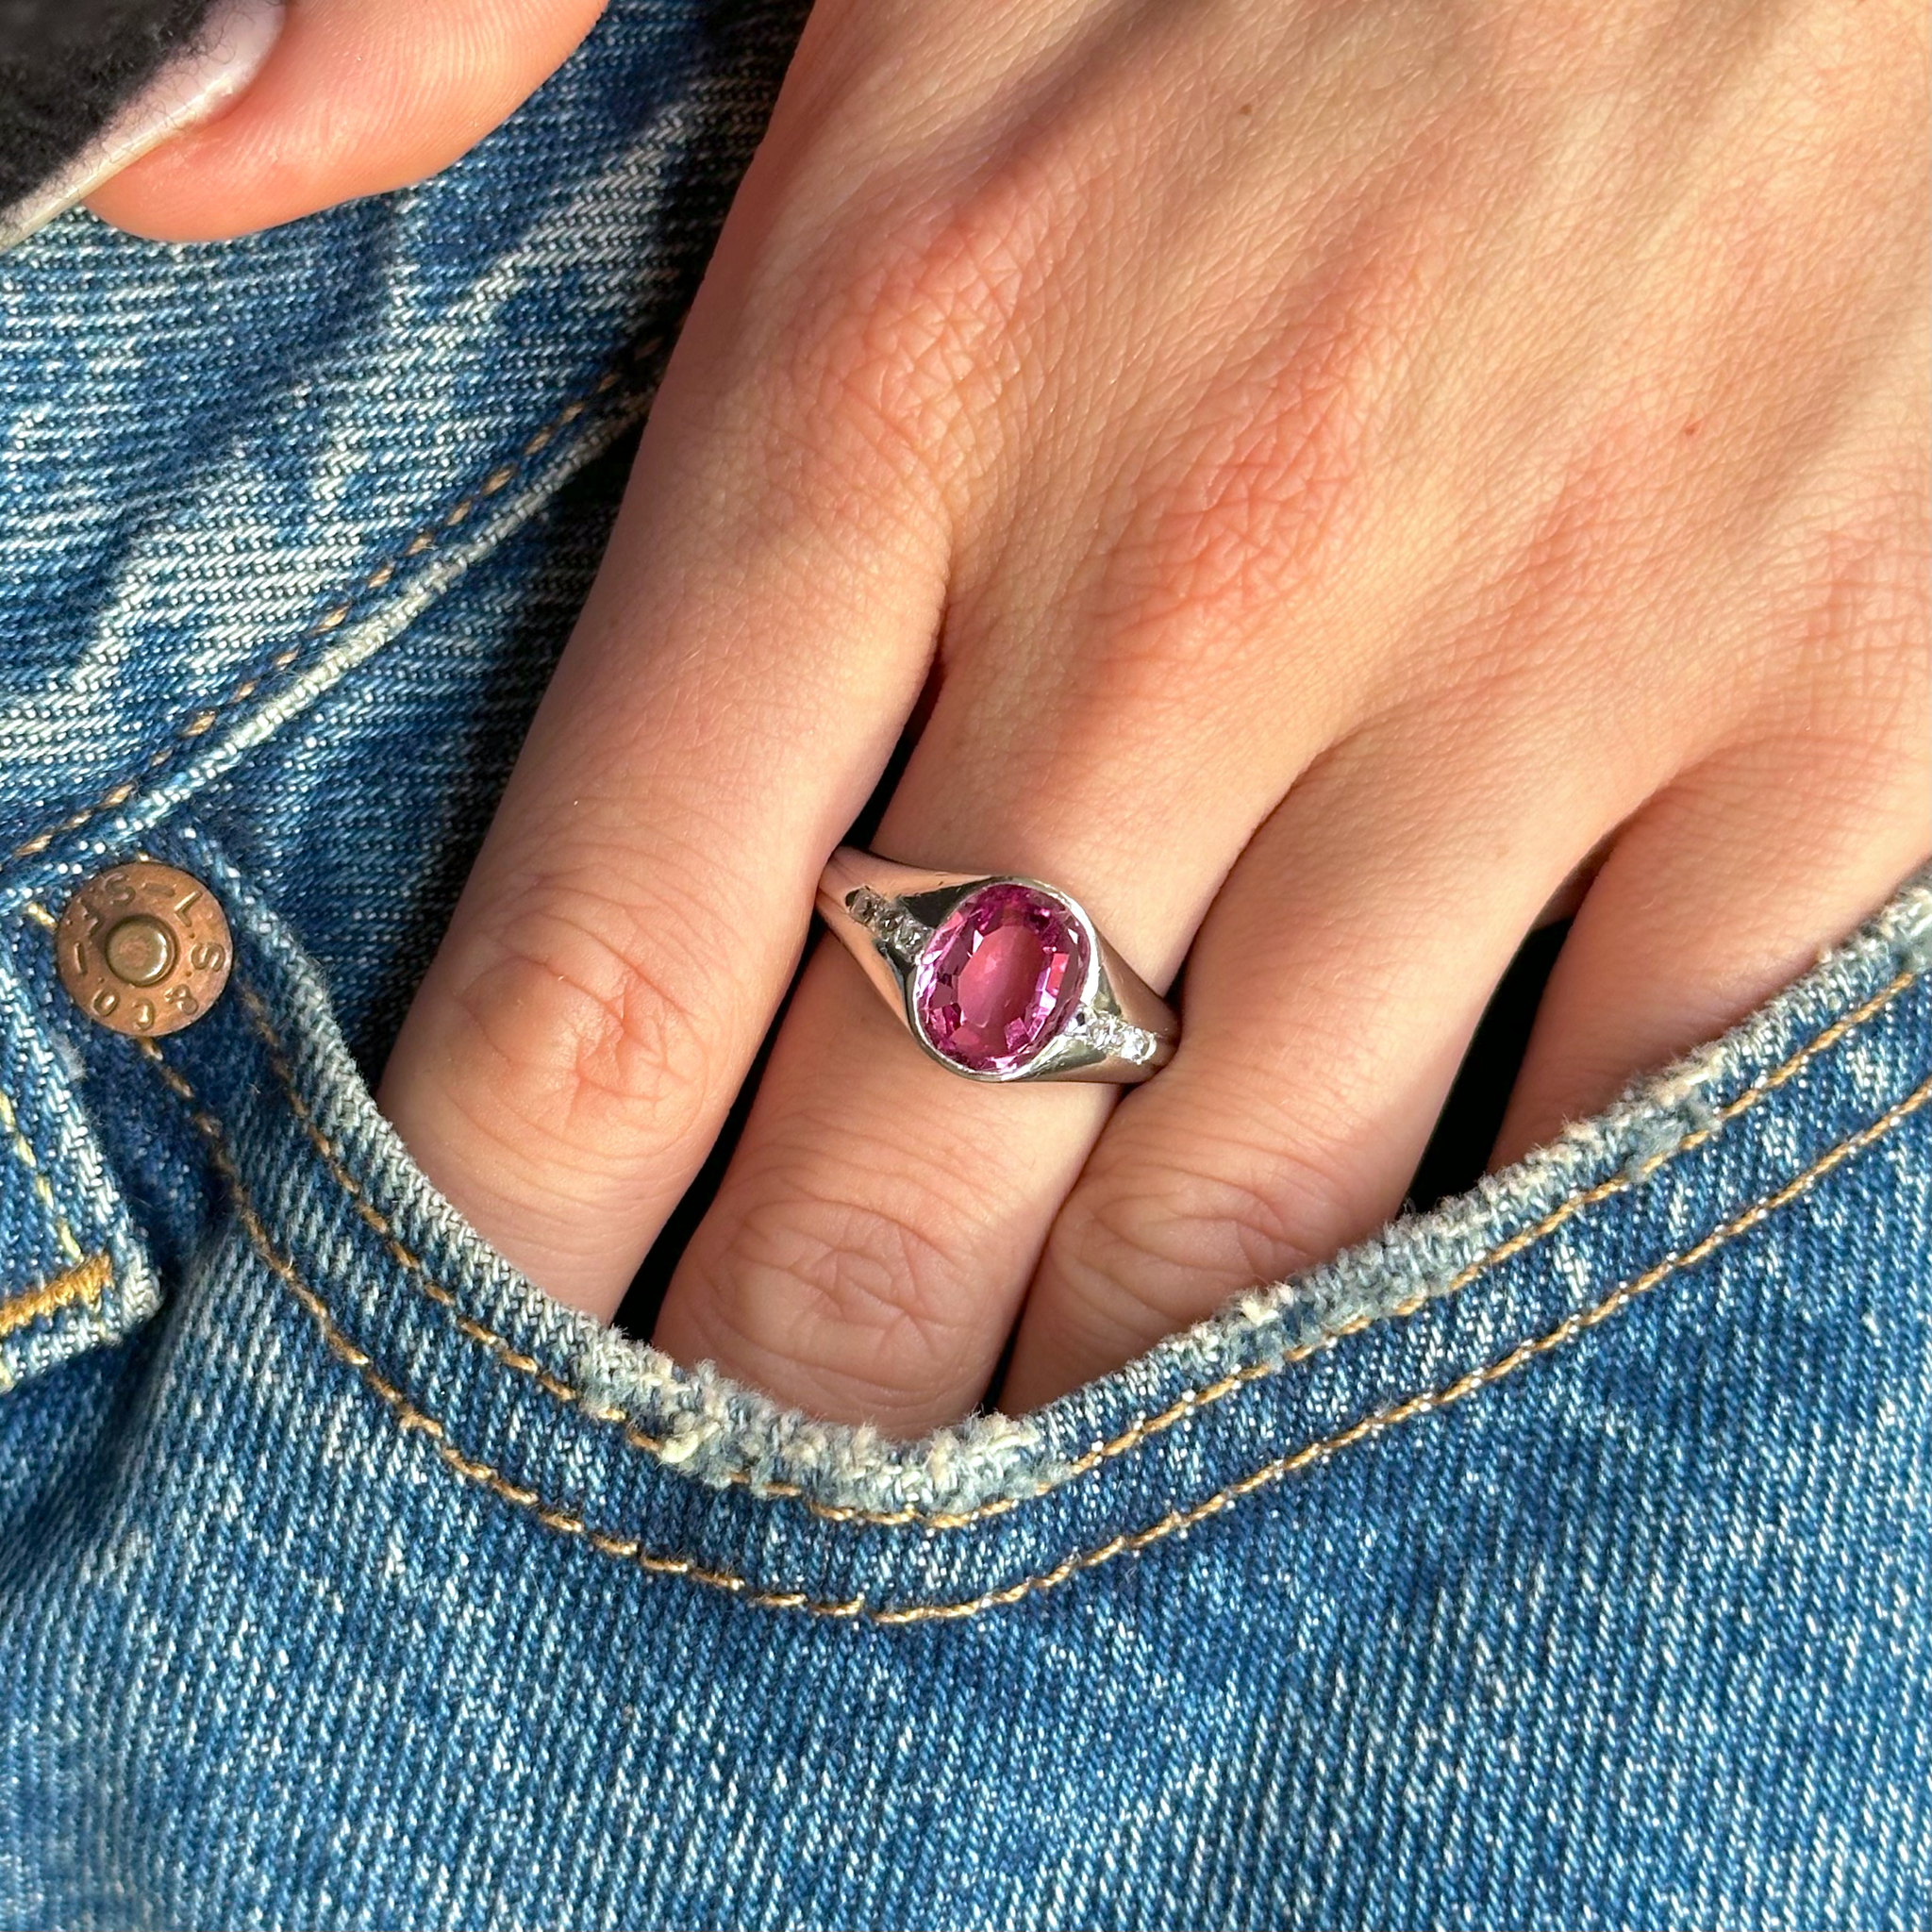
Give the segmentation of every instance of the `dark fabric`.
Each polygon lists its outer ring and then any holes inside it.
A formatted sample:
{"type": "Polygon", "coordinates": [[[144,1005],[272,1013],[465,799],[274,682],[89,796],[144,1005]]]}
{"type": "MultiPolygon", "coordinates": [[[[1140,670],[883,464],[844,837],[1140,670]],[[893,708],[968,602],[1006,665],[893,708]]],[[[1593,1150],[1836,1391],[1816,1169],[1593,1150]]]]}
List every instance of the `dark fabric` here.
{"type": "Polygon", "coordinates": [[[10,206],[52,173],[103,126],[176,50],[192,42],[214,0],[0,0],[0,208],[10,206]]]}

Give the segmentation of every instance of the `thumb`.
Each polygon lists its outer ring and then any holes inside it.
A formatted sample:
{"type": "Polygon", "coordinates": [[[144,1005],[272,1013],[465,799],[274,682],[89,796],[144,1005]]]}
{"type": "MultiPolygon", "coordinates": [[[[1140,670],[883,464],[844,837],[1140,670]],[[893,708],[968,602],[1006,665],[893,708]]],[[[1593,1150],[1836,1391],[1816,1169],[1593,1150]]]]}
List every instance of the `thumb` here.
{"type": "Polygon", "coordinates": [[[139,234],[175,242],[221,239],[287,221],[343,200],[402,186],[445,167],[508,115],[571,52],[601,13],[605,0],[291,0],[283,30],[256,77],[233,107],[210,122],[180,132],[92,192],[88,205],[103,219],[139,234]]]}

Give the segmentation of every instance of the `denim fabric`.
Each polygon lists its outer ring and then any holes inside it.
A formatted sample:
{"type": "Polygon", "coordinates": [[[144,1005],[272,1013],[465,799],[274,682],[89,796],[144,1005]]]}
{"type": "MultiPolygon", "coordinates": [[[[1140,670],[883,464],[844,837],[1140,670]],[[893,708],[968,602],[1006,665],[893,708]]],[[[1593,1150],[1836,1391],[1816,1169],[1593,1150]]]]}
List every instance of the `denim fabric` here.
{"type": "Polygon", "coordinates": [[[1927,887],[1923,879],[1748,1023],[1506,1174],[1208,1323],[1028,1420],[980,1419],[910,1445],[807,1421],[548,1304],[435,1196],[372,1107],[367,1083],[439,929],[597,553],[635,420],[777,78],[794,8],[622,0],[579,55],[508,126],[438,182],[223,248],[158,249],[68,218],[0,266],[0,1925],[1923,1925],[1931,1916],[1927,887]],[[186,866],[220,896],[237,938],[231,991],[191,1031],[143,1046],[89,1025],[58,987],[46,925],[81,876],[141,852],[186,866]]]}

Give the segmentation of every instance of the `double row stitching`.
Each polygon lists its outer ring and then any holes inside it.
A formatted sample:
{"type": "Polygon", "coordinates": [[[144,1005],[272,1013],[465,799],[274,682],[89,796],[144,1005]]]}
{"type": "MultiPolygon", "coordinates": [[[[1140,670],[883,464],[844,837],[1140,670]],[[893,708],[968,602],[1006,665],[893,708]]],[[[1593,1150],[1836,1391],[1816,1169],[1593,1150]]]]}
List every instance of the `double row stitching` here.
{"type": "Polygon", "coordinates": [[[298,1091],[286,1052],[268,1008],[258,993],[237,977],[231,982],[265,1051],[292,1113],[358,1215],[382,1241],[386,1252],[415,1282],[425,1296],[449,1313],[458,1332],[487,1349],[506,1367],[535,1381],[547,1395],[576,1407],[597,1422],[623,1425],[626,1441],[664,1460],[666,1441],[637,1429],[617,1407],[595,1403],[587,1393],[550,1373],[542,1364],[483,1324],[464,1314],[451,1291],[429,1273],[423,1259],[398,1238],[391,1222],[368,1200],[365,1190],[343,1165],[336,1148],[298,1091]]]}
{"type": "Polygon", "coordinates": [[[1224,1511],[1236,1502],[1370,1438],[1461,1401],[1600,1325],[1641,1294],[1678,1273],[1697,1265],[1724,1244],[1752,1229],[1809,1189],[1840,1164],[1884,1137],[1932,1098],[1930,1079],[1864,1128],[1841,1141],[1790,1182],[1705,1236],[1545,1332],[1448,1384],[1396,1403],[1257,1469],[1191,1507],[1174,1510],[1141,1531],[1126,1534],[1068,1558],[1051,1570],[957,1605],[912,1605],[871,1613],[874,1622],[891,1624],[965,1618],[1043,1592],[1122,1554],[1135,1554],[1224,1511]]]}
{"type": "Polygon", "coordinates": [[[648,1574],[681,1577],[727,1592],[762,1607],[799,1609],[820,1615],[852,1619],[867,1614],[862,1598],[841,1604],[813,1599],[804,1593],[756,1589],[745,1577],[645,1549],[639,1541],[598,1530],[570,1507],[545,1501],[537,1491],[513,1481],[490,1462],[468,1456],[451,1441],[442,1424],[416,1406],[335,1323],[325,1301],[303,1279],[291,1261],[278,1252],[256,1210],[219,1121],[200,1102],[191,1084],[150,1040],[141,1039],[135,1044],[154,1065],[159,1077],[184,1103],[231,1195],[235,1212],[259,1258],[312,1320],[328,1352],[348,1365],[391,1413],[401,1434],[423,1434],[443,1464],[461,1478],[481,1487],[559,1534],[580,1538],[602,1554],[632,1563],[648,1574]]]}
{"type": "Polygon", "coordinates": [[[754,1607],[886,1626],[967,1620],[1046,1592],[1123,1555],[1136,1555],[1218,1514],[1241,1499],[1375,1435],[1462,1401],[1596,1327],[1660,1282],[1697,1264],[1804,1193],[1842,1162],[1877,1141],[1932,1099],[1930,1078],[1865,1127],[1843,1140],[1781,1188],[1556,1326],[1444,1386],[1407,1398],[1259,1467],[1193,1505],[1171,1510],[1152,1524],[1066,1557],[1052,1568],[971,1598],[874,1606],[862,1596],[832,1601],[762,1588],[741,1574],[649,1550],[638,1540],[596,1527],[572,1507],[552,1501],[457,1447],[442,1426],[378,1372],[370,1357],[336,1325],[325,1303],[275,1248],[254,1208],[218,1121],[201,1106],[191,1086],[148,1040],[137,1042],[188,1108],[233,1196],[238,1216],[258,1256],[313,1320],[328,1351],[350,1366],[394,1418],[402,1433],[423,1433],[446,1467],[553,1530],[651,1574],[676,1576],[727,1593],[754,1607]]]}
{"type": "Polygon", "coordinates": [[[624,380],[625,374],[648,360],[663,344],[658,337],[634,348],[620,367],[605,372],[591,390],[568,401],[521,445],[518,455],[496,463],[432,524],[418,529],[407,545],[368,573],[351,593],[324,611],[302,634],[302,641],[274,655],[263,670],[242,679],[222,698],[195,711],[168,741],[156,748],[135,773],[123,778],[92,804],[27,839],[9,853],[13,860],[39,855],[57,839],[131,801],[175,758],[215,726],[225,712],[253,697],[264,684],[291,668],[316,640],[329,636],[348,619],[361,596],[386,589],[401,568],[429,551],[467,520],[479,504],[506,489],[530,461],[624,380]]]}
{"type": "Polygon", "coordinates": [[[75,1304],[96,1307],[112,1279],[110,1259],[105,1253],[92,1255],[75,1266],[28,1290],[0,1301],[0,1339],[5,1337],[75,1304]]]}
{"type": "Polygon", "coordinates": [[[49,1217],[58,1247],[70,1264],[80,1266],[85,1256],[68,1221],[59,1208],[42,1167],[21,1128],[15,1109],[6,1093],[0,1091],[0,1138],[29,1174],[31,1188],[49,1217]]]}
{"type": "MultiPolygon", "coordinates": [[[[1880,1011],[1915,981],[1918,972],[1908,967],[1857,1007],[1833,1022],[1716,1111],[1709,1122],[1637,1165],[1564,1198],[1539,1221],[1499,1242],[1435,1289],[1419,1291],[1390,1307],[1326,1325],[1313,1339],[1184,1392],[1162,1410],[1135,1420],[1113,1438],[1097,1443],[1031,1490],[958,1511],[927,1511],[909,1507],[885,1510],[821,1503],[794,1483],[731,1471],[723,1480],[758,1497],[795,1501],[821,1521],[873,1526],[952,1530],[996,1518],[1077,1479],[1237,1391],[1307,1360],[1332,1344],[1385,1321],[1406,1319],[1431,1303],[1446,1299],[1555,1231],[1577,1212],[1640,1186],[1668,1162],[1707,1142],[1728,1124],[1786,1084],[1812,1059],[1880,1011]]],[[[372,1204],[299,1093],[286,1048],[263,1000],[237,980],[240,996],[291,1109],[336,1183],[394,1259],[430,1300],[448,1310],[460,1333],[490,1351],[505,1366],[534,1380],[544,1392],[603,1424],[618,1427],[628,1445],[675,1468],[675,1443],[639,1428],[622,1409],[562,1379],[484,1324],[462,1313],[453,1293],[396,1235],[392,1224],[372,1204]]]]}

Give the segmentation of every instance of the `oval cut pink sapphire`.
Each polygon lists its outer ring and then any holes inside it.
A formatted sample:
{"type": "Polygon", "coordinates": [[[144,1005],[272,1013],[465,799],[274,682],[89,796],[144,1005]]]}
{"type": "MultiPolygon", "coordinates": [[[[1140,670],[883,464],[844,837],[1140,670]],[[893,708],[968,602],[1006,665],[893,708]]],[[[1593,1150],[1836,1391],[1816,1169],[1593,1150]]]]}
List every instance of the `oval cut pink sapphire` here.
{"type": "Polygon", "coordinates": [[[933,933],[916,967],[913,989],[915,1012],[925,1039],[941,1056],[976,1074],[1004,1074],[1024,1067],[1054,1037],[1081,996],[1089,963],[1089,940],[1081,922],[1057,898],[1032,887],[999,881],[981,888],[965,897],[933,933]]]}

